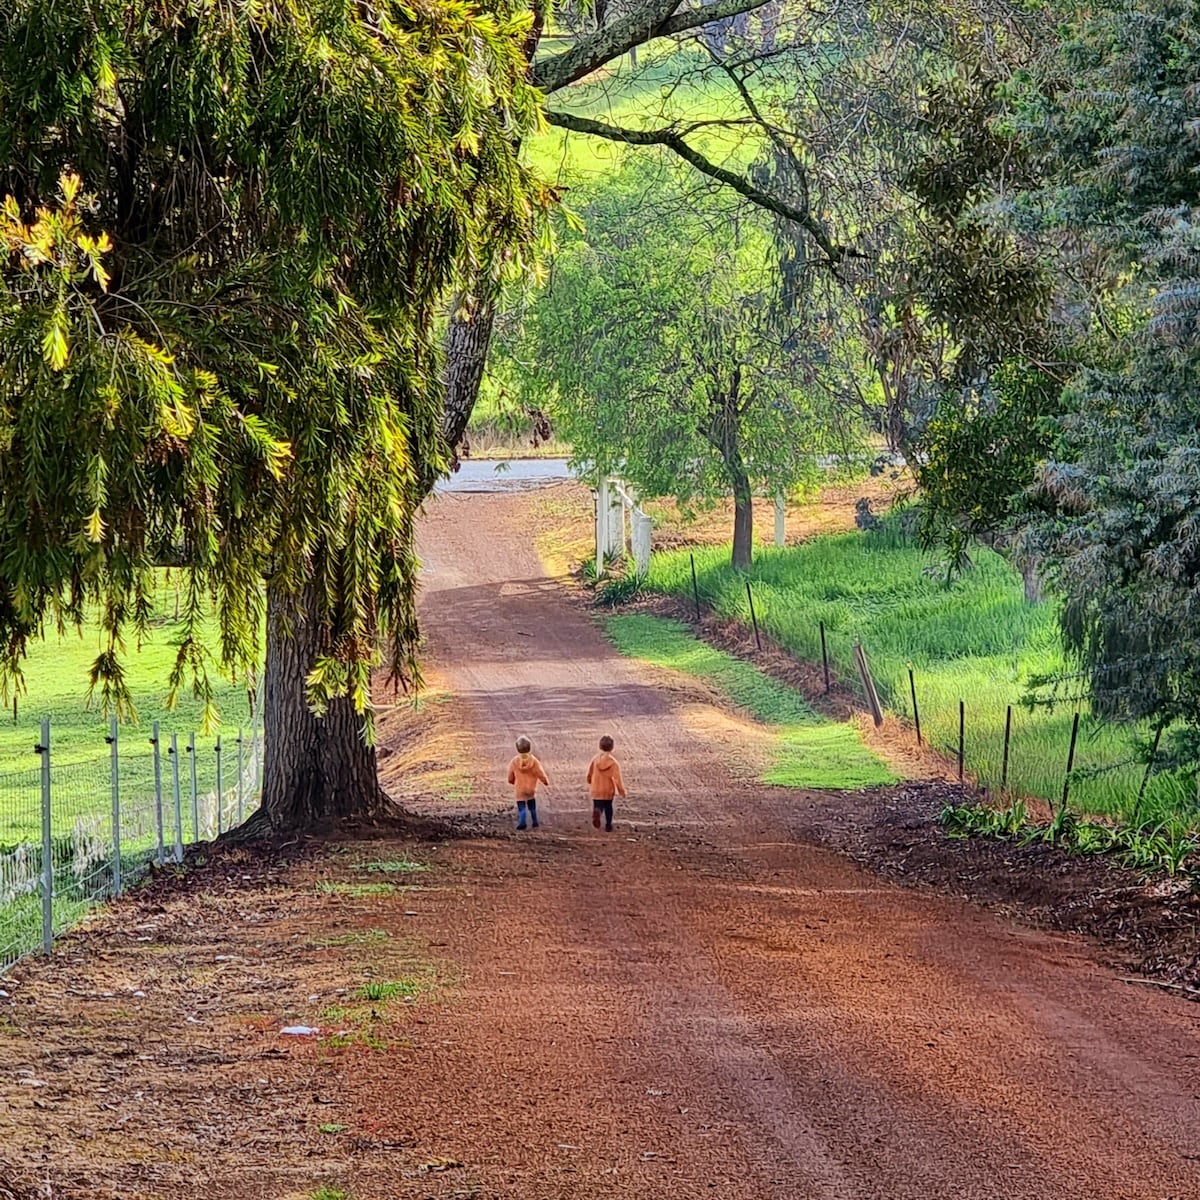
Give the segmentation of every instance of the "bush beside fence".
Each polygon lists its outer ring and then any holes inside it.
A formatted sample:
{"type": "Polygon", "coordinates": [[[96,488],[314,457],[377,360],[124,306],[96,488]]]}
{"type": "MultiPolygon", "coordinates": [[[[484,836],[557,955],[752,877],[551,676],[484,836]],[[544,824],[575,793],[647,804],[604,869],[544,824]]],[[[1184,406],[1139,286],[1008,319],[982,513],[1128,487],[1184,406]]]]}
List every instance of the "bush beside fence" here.
{"type": "Polygon", "coordinates": [[[199,738],[194,734],[162,733],[156,722],[149,732],[121,730],[113,719],[106,745],[92,759],[56,764],[51,721],[43,720],[37,745],[30,747],[31,765],[0,774],[0,972],[38,948],[49,953],[54,939],[97,903],[119,894],[148,872],[150,866],[182,861],[185,846],[210,839],[240,823],[257,806],[261,787],[261,739],[257,723],[233,737],[199,738]]]}

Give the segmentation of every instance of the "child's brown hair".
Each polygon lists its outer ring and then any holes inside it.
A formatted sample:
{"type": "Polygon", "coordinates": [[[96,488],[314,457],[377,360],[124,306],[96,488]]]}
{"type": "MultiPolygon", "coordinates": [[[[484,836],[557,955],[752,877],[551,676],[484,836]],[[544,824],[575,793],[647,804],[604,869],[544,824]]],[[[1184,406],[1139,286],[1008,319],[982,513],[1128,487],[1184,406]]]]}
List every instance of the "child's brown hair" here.
{"type": "Polygon", "coordinates": [[[614,739],[608,735],[603,735],[599,741],[599,747],[601,751],[610,752],[614,749],[614,739]]]}
{"type": "Polygon", "coordinates": [[[516,750],[521,754],[527,754],[531,752],[531,742],[527,737],[521,736],[516,741],[516,750]]]}

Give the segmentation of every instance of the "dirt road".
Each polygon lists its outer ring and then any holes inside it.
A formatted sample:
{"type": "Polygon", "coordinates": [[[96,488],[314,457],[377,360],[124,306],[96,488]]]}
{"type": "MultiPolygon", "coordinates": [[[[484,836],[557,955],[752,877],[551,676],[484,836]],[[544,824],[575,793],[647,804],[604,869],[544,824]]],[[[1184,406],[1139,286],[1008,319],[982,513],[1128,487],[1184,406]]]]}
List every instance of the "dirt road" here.
{"type": "Polygon", "coordinates": [[[889,886],[802,838],[812,812],[804,795],[741,785],[728,767],[738,728],[698,697],[615,655],[584,608],[546,577],[535,549],[528,496],[448,494],[435,500],[420,532],[427,569],[422,604],[432,677],[452,690],[416,715],[398,708],[383,722],[387,775],[453,821],[362,830],[331,842],[301,839],[282,849],[204,848],[191,871],[132,893],[44,962],[23,963],[0,993],[0,1200],[696,1200],[1196,1200],[1200,1195],[1200,1008],[1148,987],[1123,983],[1080,942],[1015,927],[976,907],[889,886]],[[553,779],[538,833],[515,834],[501,773],[520,731],[533,737],[553,779]],[[611,836],[592,830],[581,776],[599,732],[612,732],[632,790],[611,836]],[[319,1031],[295,1038],[280,1031],[299,1024],[319,1031]]]}
{"type": "Polygon", "coordinates": [[[468,1158],[491,1146],[486,1195],[519,1197],[694,1196],[907,1200],[1035,1197],[1178,1200],[1200,1196],[1199,1010],[1118,981],[1079,944],[1007,925],[971,907],[881,885],[830,853],[792,842],[802,797],[735,785],[715,750],[696,741],[663,691],[635,664],[616,656],[587,616],[544,577],[519,497],[445,497],[438,501],[421,532],[427,575],[422,607],[433,660],[459,696],[480,763],[500,769],[517,732],[529,733],[552,774],[543,832],[493,849],[482,869],[492,875],[469,964],[482,1028],[464,1045],[445,1079],[443,1127],[463,1120],[455,1151],[468,1158]],[[633,790],[609,838],[590,829],[580,778],[599,731],[612,732],[633,790]]]}

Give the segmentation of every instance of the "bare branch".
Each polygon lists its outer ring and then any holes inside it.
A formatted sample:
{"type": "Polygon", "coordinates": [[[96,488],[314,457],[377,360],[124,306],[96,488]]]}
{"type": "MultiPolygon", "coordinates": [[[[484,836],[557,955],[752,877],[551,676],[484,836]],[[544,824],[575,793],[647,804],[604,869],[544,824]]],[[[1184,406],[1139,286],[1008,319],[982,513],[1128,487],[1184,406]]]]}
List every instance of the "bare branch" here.
{"type": "Polygon", "coordinates": [[[681,134],[675,129],[637,130],[619,127],[565,112],[547,111],[546,115],[550,124],[575,132],[587,134],[630,145],[663,146],[707,176],[727,186],[757,206],[794,222],[805,229],[825,254],[830,265],[836,265],[849,256],[858,256],[856,252],[833,241],[825,227],[813,217],[807,207],[799,208],[758,188],[748,179],[713,162],[687,143],[681,134]]]}
{"type": "Polygon", "coordinates": [[[546,93],[552,93],[578,81],[605,64],[652,40],[701,27],[715,21],[729,18],[761,8],[769,0],[719,0],[711,5],[675,13],[682,0],[652,0],[629,15],[595,32],[570,49],[533,64],[532,81],[546,93]]]}

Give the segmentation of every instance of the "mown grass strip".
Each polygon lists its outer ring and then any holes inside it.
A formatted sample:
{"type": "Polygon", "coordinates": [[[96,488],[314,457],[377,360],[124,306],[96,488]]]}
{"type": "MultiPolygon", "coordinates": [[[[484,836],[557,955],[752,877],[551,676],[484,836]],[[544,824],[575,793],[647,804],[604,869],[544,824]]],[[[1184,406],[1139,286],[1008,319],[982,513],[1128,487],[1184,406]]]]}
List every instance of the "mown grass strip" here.
{"type": "Polygon", "coordinates": [[[778,741],[775,761],[763,777],[763,782],[787,787],[850,790],[896,781],[884,763],[863,744],[858,730],[852,725],[831,721],[817,714],[796,691],[775,680],[751,664],[699,641],[683,623],[638,613],[611,617],[606,624],[608,636],[622,654],[708,682],[758,721],[774,728],[778,741]]]}

